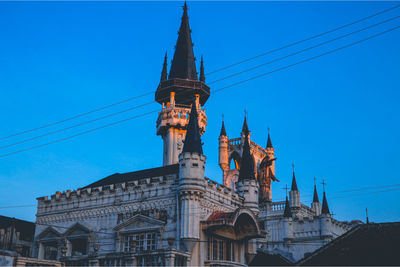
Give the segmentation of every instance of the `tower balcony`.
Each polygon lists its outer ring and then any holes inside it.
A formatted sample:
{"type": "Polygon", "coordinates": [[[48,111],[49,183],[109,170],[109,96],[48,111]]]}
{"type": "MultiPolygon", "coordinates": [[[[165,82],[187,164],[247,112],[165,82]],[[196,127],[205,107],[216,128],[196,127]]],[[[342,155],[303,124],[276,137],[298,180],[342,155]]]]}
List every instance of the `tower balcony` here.
{"type": "Polygon", "coordinates": [[[196,94],[200,95],[200,103],[202,107],[210,96],[210,89],[204,82],[193,80],[175,78],[170,80],[161,81],[157,89],[155,96],[156,101],[161,104],[169,102],[170,94],[171,92],[175,92],[175,100],[177,104],[182,104],[187,105],[193,102],[193,99],[196,94]]]}

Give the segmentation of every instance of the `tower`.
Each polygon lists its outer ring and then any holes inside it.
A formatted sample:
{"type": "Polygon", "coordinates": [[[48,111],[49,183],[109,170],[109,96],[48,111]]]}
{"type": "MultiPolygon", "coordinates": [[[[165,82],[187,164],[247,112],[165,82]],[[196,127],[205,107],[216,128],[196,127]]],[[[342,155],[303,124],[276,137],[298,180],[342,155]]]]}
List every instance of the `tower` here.
{"type": "Polygon", "coordinates": [[[237,189],[240,196],[244,198],[244,206],[250,209],[257,214],[259,213],[258,191],[259,187],[255,176],[253,159],[250,152],[249,138],[249,134],[248,130],[244,132],[244,142],[241,163],[237,185],[237,189]]]}
{"type": "Polygon", "coordinates": [[[315,177],[314,179],[314,187],[313,202],[311,203],[311,207],[314,211],[316,216],[319,216],[321,213],[321,202],[320,204],[319,199],[315,182],[315,177]]]}
{"type": "Polygon", "coordinates": [[[331,216],[328,205],[326,194],[324,188],[323,195],[323,200],[320,218],[321,228],[321,237],[326,238],[330,238],[332,235],[330,231],[329,232],[329,227],[331,220],[331,216]]]}
{"type": "Polygon", "coordinates": [[[288,198],[286,195],[285,207],[283,217],[283,238],[285,241],[289,241],[293,239],[293,228],[292,215],[288,198]]]}
{"type": "Polygon", "coordinates": [[[220,130],[219,141],[219,165],[224,173],[226,171],[229,169],[229,162],[228,143],[228,138],[225,127],[224,122],[225,121],[222,121],[221,132],[220,130]]]}
{"type": "MultiPolygon", "coordinates": [[[[210,94],[210,89],[205,83],[204,67],[203,60],[201,61],[200,76],[198,80],[194,54],[186,2],[185,2],[179,31],[174,54],[169,73],[167,73],[167,56],[165,55],[163,67],[159,84],[155,94],[155,100],[163,106],[157,120],[157,135],[161,136],[163,140],[163,166],[178,163],[178,155],[181,153],[183,146],[182,142],[185,137],[189,119],[190,105],[197,94],[196,100],[197,106],[204,106],[210,94]]],[[[207,122],[207,118],[204,110],[199,109],[198,112],[200,135],[204,133],[207,122]]]]}
{"type": "Polygon", "coordinates": [[[188,251],[192,251],[200,237],[200,202],[205,192],[206,184],[204,177],[206,158],[203,154],[200,133],[200,129],[198,121],[198,107],[195,100],[191,108],[190,116],[182,152],[179,156],[179,184],[178,189],[180,212],[179,228],[180,230],[179,236],[184,243],[188,251]]]}
{"type": "Polygon", "coordinates": [[[298,189],[296,180],[294,168],[294,163],[293,166],[293,173],[291,189],[289,193],[290,207],[296,209],[300,208],[300,193],[298,189]]]}
{"type": "Polygon", "coordinates": [[[265,157],[261,162],[259,169],[259,173],[258,178],[260,186],[260,204],[266,201],[270,201],[272,199],[271,194],[271,181],[279,181],[275,176],[275,161],[276,159],[274,154],[274,150],[270,136],[269,129],[268,130],[268,134],[267,145],[265,149],[267,153],[265,157]]]}

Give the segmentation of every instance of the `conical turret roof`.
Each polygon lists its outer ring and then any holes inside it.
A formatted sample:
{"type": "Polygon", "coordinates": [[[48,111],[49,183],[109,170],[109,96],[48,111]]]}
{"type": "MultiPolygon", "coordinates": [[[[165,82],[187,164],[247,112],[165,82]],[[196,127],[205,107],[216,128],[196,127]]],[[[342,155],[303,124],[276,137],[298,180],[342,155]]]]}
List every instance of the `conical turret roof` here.
{"type": "Polygon", "coordinates": [[[193,49],[193,45],[191,37],[191,32],[189,24],[189,19],[187,10],[187,6],[186,1],[183,7],[183,13],[177,41],[175,48],[175,51],[169,74],[169,79],[177,78],[184,79],[194,80],[198,80],[196,69],[195,60],[193,49]]]}
{"type": "Polygon", "coordinates": [[[220,132],[220,136],[227,136],[225,127],[224,122],[223,120],[222,122],[221,131],[220,132]]]}
{"type": "Polygon", "coordinates": [[[323,193],[323,200],[321,213],[324,214],[330,214],[330,213],[327,200],[325,190],[323,193]]]}
{"type": "Polygon", "coordinates": [[[293,169],[293,174],[291,187],[291,191],[298,191],[297,183],[296,180],[295,176],[295,172],[293,169]]]}
{"type": "Polygon", "coordinates": [[[163,81],[167,80],[168,76],[167,69],[167,53],[166,51],[164,59],[163,68],[161,74],[161,79],[159,80],[163,81]]]}
{"type": "Polygon", "coordinates": [[[316,185],[314,185],[314,190],[313,199],[313,203],[316,202],[314,203],[319,203],[319,199],[317,191],[317,189],[316,185]]]}
{"type": "Polygon", "coordinates": [[[248,132],[245,132],[245,135],[241,163],[239,172],[239,176],[238,180],[255,180],[254,165],[253,159],[251,155],[250,148],[248,132]]]}
{"type": "Polygon", "coordinates": [[[269,130],[268,132],[268,137],[267,144],[267,148],[273,148],[272,141],[271,140],[269,130]]]}
{"type": "Polygon", "coordinates": [[[246,116],[245,116],[242,128],[242,133],[248,134],[249,133],[249,129],[246,116]]]}
{"type": "Polygon", "coordinates": [[[292,215],[288,199],[287,195],[286,197],[285,206],[283,217],[288,218],[292,217],[292,215]]]}
{"type": "Polygon", "coordinates": [[[203,154],[201,138],[200,133],[200,128],[198,122],[198,115],[197,110],[196,103],[197,102],[193,101],[190,114],[189,122],[187,127],[187,131],[185,139],[183,148],[182,153],[189,152],[201,154],[203,154]]]}

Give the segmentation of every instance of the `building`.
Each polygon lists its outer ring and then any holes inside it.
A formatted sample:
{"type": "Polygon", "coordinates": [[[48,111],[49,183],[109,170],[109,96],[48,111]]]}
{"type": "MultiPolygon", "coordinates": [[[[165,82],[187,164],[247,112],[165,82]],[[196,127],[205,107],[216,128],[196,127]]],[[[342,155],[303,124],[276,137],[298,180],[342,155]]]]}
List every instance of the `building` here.
{"type": "Polygon", "coordinates": [[[299,261],[296,265],[305,266],[378,266],[400,266],[400,258],[398,254],[400,238],[400,222],[393,223],[375,223],[360,225],[354,228],[338,238],[317,250],[310,255],[299,261]]]}
{"type": "Polygon", "coordinates": [[[219,164],[223,171],[223,185],[205,177],[206,158],[202,149],[201,135],[206,131],[207,117],[203,108],[210,95],[210,89],[206,83],[203,59],[200,63],[200,70],[198,76],[192,44],[187,7],[185,3],[174,56],[168,73],[167,57],[165,56],[160,82],[154,98],[162,106],[156,123],[157,133],[163,140],[163,166],[129,173],[117,173],[73,191],[57,192],[49,197],[39,197],[36,224],[34,255],[41,259],[60,260],[69,265],[97,265],[182,266],[186,265],[209,266],[247,266],[259,251],[273,251],[292,261],[302,258],[306,252],[311,252],[351,228],[351,224],[335,221],[330,214],[325,194],[322,208],[317,199],[310,208],[301,203],[294,176],[290,198],[285,202],[271,202],[271,182],[275,180],[274,149],[269,135],[266,149],[251,141],[251,133],[245,118],[240,138],[228,139],[224,123],[219,138],[219,164]],[[312,241],[313,246],[301,246],[312,241]],[[230,169],[231,160],[236,164],[230,169]]]}
{"type": "Polygon", "coordinates": [[[0,215],[0,250],[4,250],[18,252],[22,256],[27,257],[31,255],[32,250],[32,246],[35,230],[35,223],[13,218],[0,215]]]}

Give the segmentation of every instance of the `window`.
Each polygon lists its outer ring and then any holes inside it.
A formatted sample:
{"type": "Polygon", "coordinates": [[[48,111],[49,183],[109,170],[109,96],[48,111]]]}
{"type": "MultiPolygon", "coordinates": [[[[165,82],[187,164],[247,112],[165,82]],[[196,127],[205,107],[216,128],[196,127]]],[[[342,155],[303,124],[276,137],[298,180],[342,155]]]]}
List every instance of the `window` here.
{"type": "Polygon", "coordinates": [[[213,260],[217,260],[218,244],[219,243],[215,240],[213,240],[213,254],[212,252],[213,256],[213,260]]]}
{"type": "Polygon", "coordinates": [[[85,238],[75,238],[77,239],[72,239],[70,240],[72,247],[72,256],[76,256],[87,255],[87,239],[85,238]]]}
{"type": "Polygon", "coordinates": [[[134,248],[136,253],[145,251],[156,250],[157,248],[157,235],[156,231],[151,233],[140,233],[136,234],[128,235],[124,237],[124,252],[132,252],[134,248]]]}
{"type": "Polygon", "coordinates": [[[209,237],[207,243],[207,260],[235,261],[235,253],[234,248],[235,250],[234,242],[231,240],[223,240],[217,239],[213,237],[209,237]]]}
{"type": "Polygon", "coordinates": [[[57,244],[55,243],[44,244],[44,259],[49,260],[56,260],[57,258],[57,251],[58,253],[57,244]]]}
{"type": "Polygon", "coordinates": [[[224,260],[224,241],[219,241],[219,252],[218,259],[220,260],[224,260]]]}

